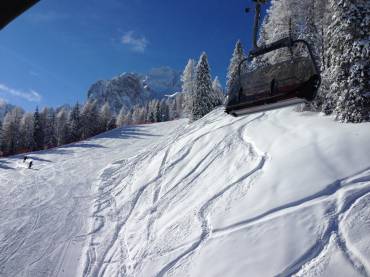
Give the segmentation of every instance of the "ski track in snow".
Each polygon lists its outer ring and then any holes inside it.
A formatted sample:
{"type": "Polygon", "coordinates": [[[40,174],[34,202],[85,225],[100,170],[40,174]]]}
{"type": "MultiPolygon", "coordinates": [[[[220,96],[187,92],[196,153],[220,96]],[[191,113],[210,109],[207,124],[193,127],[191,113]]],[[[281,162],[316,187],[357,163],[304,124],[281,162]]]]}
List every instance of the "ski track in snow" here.
{"type": "MultiPolygon", "coordinates": [[[[241,201],[253,191],[275,157],[271,153],[262,151],[258,142],[250,138],[248,133],[250,126],[266,120],[274,121],[274,125],[284,133],[291,130],[280,121],[271,119],[269,113],[237,118],[221,116],[221,111],[217,111],[188,126],[178,124],[150,143],[138,140],[136,150],[126,155],[120,154],[120,147],[127,147],[117,142],[110,147],[109,154],[103,145],[95,151],[81,146],[80,151],[73,151],[68,147],[55,150],[67,153],[71,156],[58,159],[58,167],[47,161],[47,156],[38,155],[41,165],[31,176],[21,161],[13,163],[24,182],[21,186],[10,178],[11,172],[0,175],[0,187],[8,188],[6,195],[0,195],[0,220],[4,220],[9,227],[0,235],[0,276],[69,276],[74,275],[90,277],[107,276],[167,276],[192,275],[188,271],[194,261],[212,245],[243,231],[246,235],[258,226],[267,225],[275,220],[301,214],[306,210],[318,207],[323,210],[323,227],[297,256],[293,257],[275,272],[274,276],[311,276],[324,275],[334,251],[340,252],[346,262],[358,276],[370,276],[370,264],[366,256],[367,249],[359,248],[359,242],[354,240],[353,227],[346,222],[357,215],[370,195],[370,167],[322,186],[311,194],[262,209],[255,213],[219,224],[214,213],[226,201],[241,201]],[[231,166],[219,184],[201,183],[205,180],[218,181],[211,178],[220,168],[224,156],[238,154],[245,157],[234,170],[231,166]],[[71,256],[77,244],[83,257],[72,265],[81,267],[76,271],[67,271],[71,256]],[[86,182],[74,168],[87,161],[91,176],[86,182]],[[98,166],[93,163],[96,155],[105,155],[98,166]],[[25,200],[16,202],[16,209],[11,209],[12,198],[25,200]],[[240,199],[233,198],[242,190],[244,194],[240,199]],[[91,191],[86,189],[86,183],[93,184],[91,191]],[[11,220],[18,220],[19,224],[13,224],[11,220]],[[75,184],[66,189],[65,184],[75,184]],[[200,197],[192,195],[196,190],[200,197]],[[21,261],[25,267],[17,266],[21,261]]],[[[312,150],[319,159],[326,160],[320,149],[317,133],[307,133],[314,145],[312,150]]],[[[327,171],[335,171],[333,164],[322,162],[327,171]]],[[[94,144],[93,139],[84,144],[94,144]]],[[[153,135],[157,129],[153,127],[153,135]]]]}
{"type": "MultiPolygon", "coordinates": [[[[135,171],[135,167],[145,160],[165,149],[157,175],[157,176],[142,186],[135,192],[130,200],[130,206],[128,211],[126,217],[115,226],[113,234],[104,247],[103,253],[98,257],[94,244],[94,234],[88,251],[86,264],[84,271],[84,276],[100,276],[104,275],[106,268],[106,264],[110,263],[108,256],[118,241],[119,234],[123,231],[124,235],[124,246],[129,264],[123,266],[122,274],[130,276],[134,274],[132,270],[138,267],[139,263],[143,261],[148,254],[144,252],[141,257],[135,263],[130,256],[129,246],[125,237],[124,227],[134,210],[140,198],[146,189],[152,185],[154,185],[153,191],[152,204],[148,212],[149,216],[148,223],[146,227],[147,231],[146,240],[150,243],[154,240],[152,230],[157,218],[158,206],[162,205],[162,210],[167,208],[173,196],[184,190],[217,158],[220,152],[212,151],[223,145],[223,141],[215,145],[210,152],[186,174],[169,190],[160,196],[161,188],[161,179],[163,175],[186,157],[190,153],[190,149],[185,149],[182,156],[168,165],[167,158],[171,149],[171,144],[184,135],[180,133],[175,135],[166,145],[158,146],[153,150],[138,156],[129,163],[122,162],[121,168],[117,167],[117,161],[103,170],[98,181],[99,192],[98,204],[93,216],[98,219],[105,216],[98,216],[104,209],[115,207],[114,200],[106,200],[108,194],[108,198],[112,198],[111,192],[120,185],[119,178],[110,176],[115,176],[115,167],[118,172],[126,172],[126,176],[120,177],[129,180],[124,187],[129,188],[135,171]],[[197,174],[197,171],[202,165],[203,167],[197,174]]],[[[228,185],[221,191],[217,193],[202,205],[197,216],[201,224],[201,234],[198,241],[194,242],[190,247],[186,249],[176,258],[163,267],[163,268],[156,276],[162,276],[184,257],[189,255],[197,249],[210,235],[212,231],[206,215],[208,209],[217,199],[234,186],[245,180],[251,175],[262,168],[265,162],[265,157],[261,156],[259,161],[256,167],[242,176],[237,180],[228,185]]],[[[237,131],[238,136],[237,138],[238,142],[243,144],[258,156],[251,143],[245,141],[243,137],[243,132],[249,123],[261,118],[265,115],[263,114],[257,116],[248,122],[241,125],[237,131]]],[[[218,130],[229,126],[238,123],[243,120],[239,118],[230,123],[225,124],[203,134],[195,138],[191,143],[195,143],[204,137],[218,130]]],[[[104,224],[99,224],[100,227],[93,227],[93,233],[98,233],[104,226],[104,224]]],[[[230,134],[229,141],[235,140],[234,134],[230,134]]],[[[100,221],[106,222],[102,218],[100,221]]],[[[115,210],[113,214],[118,213],[115,210]]],[[[189,135],[190,131],[185,135],[189,135]]]]}
{"type": "MultiPolygon", "coordinates": [[[[136,276],[142,268],[144,262],[155,257],[155,253],[147,252],[156,237],[154,230],[157,221],[170,206],[172,201],[192,185],[220,155],[219,149],[223,149],[227,143],[241,143],[257,161],[254,168],[246,172],[236,180],[226,185],[202,204],[196,213],[196,217],[199,224],[200,234],[197,240],[185,242],[175,247],[168,249],[159,255],[170,255],[174,257],[166,262],[154,276],[162,276],[171,275],[172,270],[178,267],[185,259],[189,260],[208,241],[212,241],[242,229],[246,229],[256,224],[265,222],[275,217],[281,217],[287,214],[296,212],[307,207],[330,201],[330,205],[327,209],[326,214],[328,221],[328,225],[318,240],[302,256],[298,257],[280,273],[275,276],[289,276],[299,273],[303,266],[307,266],[324,251],[333,235],[338,237],[337,242],[341,250],[348,261],[358,273],[364,276],[369,274],[366,264],[361,258],[357,256],[347,247],[347,243],[339,228],[340,220],[358,199],[370,192],[370,170],[366,169],[352,176],[338,180],[326,186],[323,190],[306,197],[266,211],[263,213],[221,228],[213,228],[209,214],[209,209],[226,193],[241,183],[248,188],[251,184],[247,181],[250,177],[263,170],[265,164],[268,160],[268,153],[261,153],[252,142],[247,140],[244,135],[250,123],[265,117],[264,113],[247,120],[239,118],[198,135],[191,141],[191,145],[195,144],[203,138],[232,125],[239,125],[235,131],[237,135],[226,136],[223,141],[216,142],[209,151],[167,190],[163,189],[162,184],[164,176],[191,154],[192,147],[186,144],[178,153],[182,153],[178,158],[171,162],[169,158],[171,154],[173,142],[188,136],[196,135],[197,130],[186,130],[173,136],[166,145],[158,145],[153,149],[128,161],[115,162],[104,170],[98,182],[99,190],[104,193],[99,193],[98,208],[93,215],[100,218],[99,213],[109,208],[115,209],[114,197],[122,193],[130,192],[134,183],[135,173],[142,164],[156,156],[161,155],[160,164],[156,176],[142,185],[132,193],[129,199],[129,207],[125,217],[117,223],[109,241],[104,247],[104,251],[96,251],[93,238],[88,253],[88,261],[85,267],[84,276],[102,276],[107,273],[108,266],[112,264],[113,258],[119,250],[122,259],[114,263],[120,263],[119,270],[116,274],[126,276],[136,276]],[[135,250],[129,245],[130,237],[126,231],[126,227],[143,195],[151,193],[151,203],[141,215],[142,222],[146,230],[145,240],[147,246],[139,250],[135,250]],[[102,200],[107,193],[112,200],[102,200]],[[122,189],[122,179],[127,180],[122,189]],[[344,197],[343,202],[338,201],[338,197],[344,197]],[[115,172],[121,177],[116,179],[115,172]],[[122,177],[122,171],[127,175],[122,177]]],[[[100,238],[104,223],[95,228],[98,239],[100,238]]],[[[122,210],[112,212],[118,215],[122,210]]]]}
{"type": "MultiPolygon", "coordinates": [[[[34,168],[29,170],[21,160],[21,156],[16,156],[1,160],[1,164],[8,165],[5,169],[0,166],[0,218],[2,225],[0,232],[0,276],[72,276],[76,274],[82,247],[86,238],[91,236],[86,227],[86,218],[91,208],[91,204],[96,195],[90,191],[91,184],[96,177],[96,169],[112,162],[115,157],[124,157],[123,149],[128,146],[132,147],[126,156],[131,157],[138,150],[157,142],[167,133],[172,131],[180,125],[174,121],[167,129],[161,130],[154,126],[132,127],[127,128],[129,134],[118,129],[98,136],[87,141],[72,144],[58,148],[28,154],[34,161],[34,168]],[[143,139],[147,134],[153,138],[152,143],[143,139]]],[[[93,232],[98,232],[99,228],[103,228],[104,221],[100,221],[101,226],[93,232]]]]}
{"type": "MultiPolygon", "coordinates": [[[[207,217],[207,211],[210,206],[221,196],[227,191],[246,179],[257,171],[262,169],[264,165],[266,159],[264,155],[263,155],[255,168],[249,172],[244,175],[234,182],[228,185],[222,190],[213,196],[203,204],[198,212],[197,216],[201,225],[201,235],[198,241],[194,243],[186,250],[173,260],[162,268],[156,276],[163,276],[177,264],[180,260],[196,251],[203,243],[211,237],[213,232],[212,227],[210,221],[207,217]]],[[[239,128],[238,133],[238,140],[242,143],[244,143],[246,147],[252,147],[252,144],[245,141],[243,137],[243,130],[247,127],[249,123],[261,118],[265,115],[263,113],[249,121],[243,126],[239,128]]],[[[257,153],[257,151],[254,152],[257,153]]]]}
{"type": "MultiPolygon", "coordinates": [[[[353,192],[345,196],[344,202],[338,205],[336,198],[331,199],[332,204],[327,213],[329,219],[329,223],[327,228],[315,245],[312,246],[303,256],[298,258],[293,264],[276,276],[290,276],[299,272],[303,265],[307,264],[314,259],[319,256],[324,249],[329,243],[331,237],[334,235],[338,237],[338,245],[343,254],[356,270],[363,276],[370,276],[365,266],[366,262],[364,262],[351,251],[348,249],[346,240],[342,235],[339,228],[340,218],[343,217],[356,201],[370,192],[370,183],[357,180],[346,182],[350,177],[344,180],[340,180],[328,186],[328,190],[319,193],[308,200],[304,200],[300,203],[292,203],[285,206],[286,207],[275,209],[277,211],[269,212],[256,220],[262,219],[267,216],[270,216],[280,211],[289,212],[289,210],[304,208],[303,206],[317,204],[341,193],[353,189],[353,192]]],[[[361,175],[366,172],[368,181],[370,181],[370,170],[366,169],[365,171],[357,175],[361,175]]],[[[254,224],[253,220],[248,223],[254,224]]]]}

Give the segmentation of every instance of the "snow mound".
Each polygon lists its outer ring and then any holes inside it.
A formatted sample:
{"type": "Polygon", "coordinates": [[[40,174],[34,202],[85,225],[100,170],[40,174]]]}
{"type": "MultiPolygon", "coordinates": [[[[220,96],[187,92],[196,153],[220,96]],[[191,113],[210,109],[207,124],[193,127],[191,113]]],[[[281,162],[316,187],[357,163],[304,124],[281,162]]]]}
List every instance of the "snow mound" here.
{"type": "Polygon", "coordinates": [[[166,142],[138,155],[107,166],[101,173],[96,185],[96,205],[92,212],[92,234],[86,247],[87,256],[81,269],[85,276],[273,276],[287,276],[295,274],[302,276],[365,275],[370,273],[369,263],[366,258],[369,253],[368,223],[358,222],[357,218],[368,219],[370,189],[369,124],[354,125],[337,123],[328,118],[310,113],[296,113],[289,109],[237,118],[226,116],[220,109],[168,137],[166,142]]]}
{"type": "Polygon", "coordinates": [[[370,155],[370,124],[341,124],[328,117],[308,112],[298,113],[289,108],[237,118],[226,115],[221,107],[194,123],[188,124],[185,120],[117,129],[86,141],[51,150],[29,154],[35,163],[32,170],[24,168],[19,156],[0,160],[0,275],[9,276],[365,276],[370,275],[370,234],[370,155]]]}

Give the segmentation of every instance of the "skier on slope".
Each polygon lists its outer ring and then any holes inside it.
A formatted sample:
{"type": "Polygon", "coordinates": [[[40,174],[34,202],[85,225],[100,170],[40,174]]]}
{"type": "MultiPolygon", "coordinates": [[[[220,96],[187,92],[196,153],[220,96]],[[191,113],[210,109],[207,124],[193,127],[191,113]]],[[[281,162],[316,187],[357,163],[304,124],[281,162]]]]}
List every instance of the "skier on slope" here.
{"type": "Polygon", "coordinates": [[[24,164],[28,158],[27,156],[24,156],[23,161],[24,164]]]}
{"type": "Polygon", "coordinates": [[[31,168],[33,164],[33,161],[30,161],[29,164],[28,169],[32,169],[31,168]]]}

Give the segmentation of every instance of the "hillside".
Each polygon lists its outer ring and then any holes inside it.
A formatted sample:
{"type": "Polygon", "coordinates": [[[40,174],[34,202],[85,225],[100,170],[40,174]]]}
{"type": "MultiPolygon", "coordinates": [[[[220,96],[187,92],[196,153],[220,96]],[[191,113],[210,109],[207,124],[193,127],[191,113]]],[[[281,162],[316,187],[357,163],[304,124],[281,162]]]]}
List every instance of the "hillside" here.
{"type": "Polygon", "coordinates": [[[226,116],[220,108],[193,124],[179,121],[118,129],[87,141],[52,150],[32,154],[35,165],[34,170],[25,170],[18,156],[0,161],[1,188],[0,193],[0,217],[3,224],[0,230],[0,275],[13,276],[254,276],[361,276],[370,274],[370,234],[370,164],[370,123],[354,124],[341,124],[328,117],[309,112],[297,113],[290,108],[237,118],[226,116]]]}

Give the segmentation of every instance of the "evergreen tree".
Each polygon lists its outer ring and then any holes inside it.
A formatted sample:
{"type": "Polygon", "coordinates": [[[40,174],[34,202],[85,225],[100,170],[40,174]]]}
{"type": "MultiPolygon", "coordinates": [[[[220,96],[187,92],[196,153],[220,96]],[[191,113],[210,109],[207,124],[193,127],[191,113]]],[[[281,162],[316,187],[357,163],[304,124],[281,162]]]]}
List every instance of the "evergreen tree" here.
{"type": "Polygon", "coordinates": [[[4,155],[3,150],[2,144],[3,138],[3,133],[2,129],[3,123],[4,122],[0,121],[0,157],[4,155]]]}
{"type": "Polygon", "coordinates": [[[216,76],[212,83],[212,88],[214,101],[214,105],[216,106],[221,105],[224,101],[224,92],[221,84],[217,76],[216,76]]]}
{"type": "Polygon", "coordinates": [[[160,106],[160,102],[157,100],[155,100],[155,108],[154,106],[155,112],[155,122],[161,122],[162,120],[162,118],[160,106]]]}
{"type": "Polygon", "coordinates": [[[370,91],[370,49],[369,45],[370,29],[370,2],[365,0],[349,1],[342,0],[338,1],[330,0],[330,6],[333,13],[332,22],[329,27],[327,35],[329,39],[330,47],[329,57],[332,57],[330,66],[333,83],[331,89],[336,89],[336,91],[329,91],[333,97],[337,96],[336,106],[334,111],[338,119],[345,122],[360,122],[369,119],[368,109],[369,105],[368,101],[365,97],[370,91]]]}
{"type": "Polygon", "coordinates": [[[138,105],[135,105],[132,109],[132,124],[143,124],[145,121],[145,109],[142,107],[138,105]]]}
{"type": "Polygon", "coordinates": [[[100,113],[100,117],[101,131],[104,132],[110,130],[112,123],[112,114],[110,106],[108,102],[106,102],[101,108],[100,113]]]}
{"type": "Polygon", "coordinates": [[[119,127],[123,127],[126,123],[126,119],[127,111],[125,107],[122,107],[120,110],[120,111],[116,119],[116,126],[119,127]]]}
{"type": "MultiPolygon", "coordinates": [[[[239,39],[236,43],[230,63],[228,69],[227,75],[226,90],[228,94],[231,93],[235,85],[237,85],[239,77],[239,65],[242,60],[246,57],[244,53],[243,47],[239,39]]],[[[241,69],[243,70],[246,68],[244,67],[241,69]]]]}
{"type": "Polygon", "coordinates": [[[64,109],[63,108],[57,113],[56,118],[56,127],[55,129],[57,144],[59,146],[66,144],[68,140],[68,112],[64,109]]]}
{"type": "MultiPolygon", "coordinates": [[[[302,27],[302,21],[305,17],[300,14],[302,3],[306,1],[290,0],[271,0],[271,4],[267,12],[267,20],[263,22],[261,32],[265,34],[265,38],[264,39],[266,44],[274,42],[284,37],[288,37],[291,29],[293,37],[296,37],[299,32],[299,27],[302,27]]],[[[291,52],[286,48],[281,48],[281,49],[274,51],[264,55],[264,58],[267,58],[269,63],[274,64],[278,62],[287,60],[291,58],[291,52]]]]}
{"type": "Polygon", "coordinates": [[[169,108],[165,100],[163,98],[160,103],[160,107],[161,121],[163,122],[168,121],[170,120],[169,109],[169,108]]]}
{"type": "Polygon", "coordinates": [[[96,101],[87,101],[83,107],[81,114],[81,135],[82,139],[86,139],[98,134],[99,132],[99,114],[97,106],[96,101]]]}
{"type": "Polygon", "coordinates": [[[53,108],[49,108],[45,107],[42,112],[41,115],[42,122],[42,126],[44,133],[44,148],[48,149],[56,146],[57,143],[55,133],[55,129],[56,121],[55,112],[53,108]]]}
{"type": "Polygon", "coordinates": [[[130,109],[127,114],[125,118],[125,123],[123,124],[128,125],[134,124],[132,122],[133,115],[133,111],[134,110],[130,109]]]}
{"type": "MultiPolygon", "coordinates": [[[[262,55],[254,58],[252,60],[245,64],[245,68],[243,69],[248,69],[253,70],[258,68],[261,67],[269,65],[268,58],[266,55],[262,55]]],[[[268,35],[269,35],[266,29],[266,25],[268,25],[269,19],[269,14],[267,13],[263,20],[260,28],[258,40],[257,42],[258,46],[265,46],[268,40],[268,35]]]]}
{"type": "Polygon", "coordinates": [[[176,118],[181,118],[190,116],[192,104],[194,94],[194,90],[193,93],[185,97],[185,94],[181,93],[176,94],[175,99],[175,110],[176,118]],[[185,106],[185,110],[184,112],[184,108],[185,106]]]}
{"type": "Polygon", "coordinates": [[[35,148],[36,150],[40,150],[43,149],[44,143],[44,132],[43,130],[41,117],[37,106],[34,115],[34,126],[33,131],[34,129],[33,135],[35,144],[35,148]]]}
{"type": "Polygon", "coordinates": [[[212,84],[209,66],[207,56],[204,51],[201,56],[197,65],[195,87],[192,102],[193,103],[191,113],[191,118],[193,121],[197,120],[201,118],[208,113],[215,107],[211,97],[212,91],[212,84]]]}
{"type": "Polygon", "coordinates": [[[5,155],[11,155],[16,153],[19,149],[21,145],[20,127],[20,123],[23,115],[23,111],[20,108],[16,107],[6,114],[2,126],[2,150],[5,155]]]}
{"type": "Polygon", "coordinates": [[[170,120],[173,120],[178,118],[179,116],[176,108],[177,106],[176,101],[176,97],[170,97],[172,98],[168,98],[166,101],[169,108],[169,116],[170,120]]]}
{"type": "Polygon", "coordinates": [[[196,64],[194,60],[193,59],[189,59],[181,77],[182,84],[183,104],[183,111],[185,115],[189,115],[191,110],[192,102],[191,104],[192,99],[192,95],[194,90],[196,73],[195,72],[196,68],[196,64]]]}
{"type": "Polygon", "coordinates": [[[112,115],[112,116],[108,124],[108,130],[111,130],[117,128],[116,121],[116,117],[112,115]]]}
{"type": "Polygon", "coordinates": [[[151,123],[157,122],[157,100],[151,100],[148,105],[147,121],[151,123]]]}
{"type": "Polygon", "coordinates": [[[80,140],[81,138],[81,130],[82,130],[80,114],[80,105],[77,103],[76,103],[73,108],[70,114],[68,122],[69,135],[68,136],[68,142],[75,142],[80,140]]]}
{"type": "Polygon", "coordinates": [[[3,147],[3,133],[2,129],[3,127],[3,123],[1,120],[0,122],[0,157],[4,156],[5,155],[3,147]]]}
{"type": "Polygon", "coordinates": [[[22,147],[21,145],[22,150],[27,151],[31,151],[35,148],[34,133],[34,118],[32,113],[25,113],[22,118],[20,124],[21,143],[22,147]]]}
{"type": "Polygon", "coordinates": [[[193,59],[189,59],[187,64],[183,72],[181,77],[182,87],[182,92],[191,94],[194,88],[195,77],[196,77],[195,71],[196,67],[196,63],[193,59]]]}

